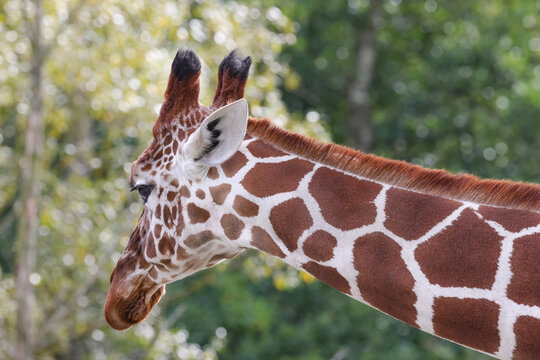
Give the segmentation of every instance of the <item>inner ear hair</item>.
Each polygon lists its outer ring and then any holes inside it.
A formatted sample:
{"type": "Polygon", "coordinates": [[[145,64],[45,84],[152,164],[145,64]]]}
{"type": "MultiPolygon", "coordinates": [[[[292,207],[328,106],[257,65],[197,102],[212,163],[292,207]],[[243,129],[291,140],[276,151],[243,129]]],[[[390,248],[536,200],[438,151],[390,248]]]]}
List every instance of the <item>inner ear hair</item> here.
{"type": "Polygon", "coordinates": [[[204,156],[208,154],[215,148],[219,145],[219,139],[218,139],[221,134],[221,130],[215,129],[216,127],[222,119],[221,117],[218,118],[212,121],[207,124],[206,128],[210,133],[210,143],[205,145],[203,153],[201,155],[194,159],[194,161],[198,161],[199,160],[204,156]]]}

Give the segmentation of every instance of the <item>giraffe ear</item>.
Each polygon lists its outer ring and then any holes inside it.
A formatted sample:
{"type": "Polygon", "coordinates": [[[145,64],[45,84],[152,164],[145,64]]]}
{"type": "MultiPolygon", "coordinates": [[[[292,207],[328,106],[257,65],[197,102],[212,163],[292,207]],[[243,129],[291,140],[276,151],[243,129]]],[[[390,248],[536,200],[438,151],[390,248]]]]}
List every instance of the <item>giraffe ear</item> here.
{"type": "Polygon", "coordinates": [[[218,165],[229,159],[237,150],[244,138],[246,132],[248,120],[248,105],[246,99],[240,99],[217,110],[207,117],[196,131],[190,135],[183,148],[183,156],[186,163],[186,168],[201,167],[209,167],[218,165]]]}

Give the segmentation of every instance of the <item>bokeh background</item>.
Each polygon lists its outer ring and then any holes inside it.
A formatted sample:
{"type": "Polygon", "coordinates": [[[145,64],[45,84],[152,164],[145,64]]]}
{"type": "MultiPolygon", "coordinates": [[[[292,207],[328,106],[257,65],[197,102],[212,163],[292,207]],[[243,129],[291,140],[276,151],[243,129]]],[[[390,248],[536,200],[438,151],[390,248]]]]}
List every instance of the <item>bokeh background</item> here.
{"type": "Polygon", "coordinates": [[[106,325],[102,313],[110,273],[143,206],[137,195],[128,192],[127,178],[130,165],[151,140],[151,129],[159,110],[173,57],[180,46],[193,48],[203,61],[201,102],[210,103],[216,84],[217,65],[228,52],[236,48],[254,59],[246,94],[252,116],[267,116],[285,127],[313,136],[426,166],[490,177],[539,182],[540,171],[540,0],[416,0],[204,1],[83,0],[0,0],[0,358],[5,359],[420,359],[487,359],[484,355],[427,335],[350,299],[273,258],[253,252],[168,287],[168,293],[148,320],[128,331],[116,332],[106,325]]]}

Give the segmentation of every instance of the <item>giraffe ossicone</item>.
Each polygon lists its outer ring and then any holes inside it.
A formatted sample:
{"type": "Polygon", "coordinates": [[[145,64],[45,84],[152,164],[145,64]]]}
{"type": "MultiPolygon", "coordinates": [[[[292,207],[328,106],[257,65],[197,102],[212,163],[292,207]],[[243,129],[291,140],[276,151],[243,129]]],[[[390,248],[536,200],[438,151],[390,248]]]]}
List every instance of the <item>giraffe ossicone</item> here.
{"type": "Polygon", "coordinates": [[[217,88],[212,106],[203,106],[198,102],[200,61],[192,50],[180,50],[175,57],[160,114],[154,126],[152,143],[132,165],[130,184],[141,193],[145,206],[126,248],[113,271],[105,305],[105,318],[114,329],[125,329],[143,320],[164,294],[166,284],[232,258],[245,249],[252,248],[266,252],[301,270],[306,271],[343,293],[422,330],[503,359],[532,359],[540,356],[540,185],[480,179],[467,175],[455,175],[361,153],[341,146],[319,142],[274,126],[269,120],[248,118],[247,102],[242,97],[252,59],[240,57],[234,52],[225,57],[219,68],[217,88]]]}

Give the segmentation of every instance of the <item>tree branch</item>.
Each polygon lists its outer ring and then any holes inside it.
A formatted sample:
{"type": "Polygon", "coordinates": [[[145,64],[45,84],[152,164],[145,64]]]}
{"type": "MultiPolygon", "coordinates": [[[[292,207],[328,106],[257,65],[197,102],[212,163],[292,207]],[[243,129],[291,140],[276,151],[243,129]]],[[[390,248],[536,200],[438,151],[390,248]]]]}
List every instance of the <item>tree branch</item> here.
{"type": "Polygon", "coordinates": [[[42,74],[43,67],[41,27],[42,23],[42,5],[41,0],[35,0],[34,12],[32,20],[25,12],[30,35],[31,49],[30,90],[32,96],[30,102],[30,112],[26,125],[24,151],[20,164],[20,193],[18,199],[19,206],[16,242],[17,262],[16,260],[15,297],[17,302],[16,323],[16,348],[15,357],[20,360],[26,360],[31,357],[33,345],[34,320],[32,316],[32,310],[34,303],[34,290],[29,278],[35,268],[37,250],[37,232],[39,211],[38,202],[41,192],[41,156],[44,136],[43,113],[42,74]]]}
{"type": "Polygon", "coordinates": [[[371,116],[371,106],[370,102],[369,89],[373,78],[376,58],[375,22],[379,14],[382,0],[370,0],[369,17],[367,26],[358,21],[355,47],[356,63],[356,71],[354,79],[348,90],[348,97],[350,108],[347,124],[349,129],[347,133],[347,142],[350,146],[361,149],[365,151],[369,150],[373,144],[373,124],[371,116]]]}

